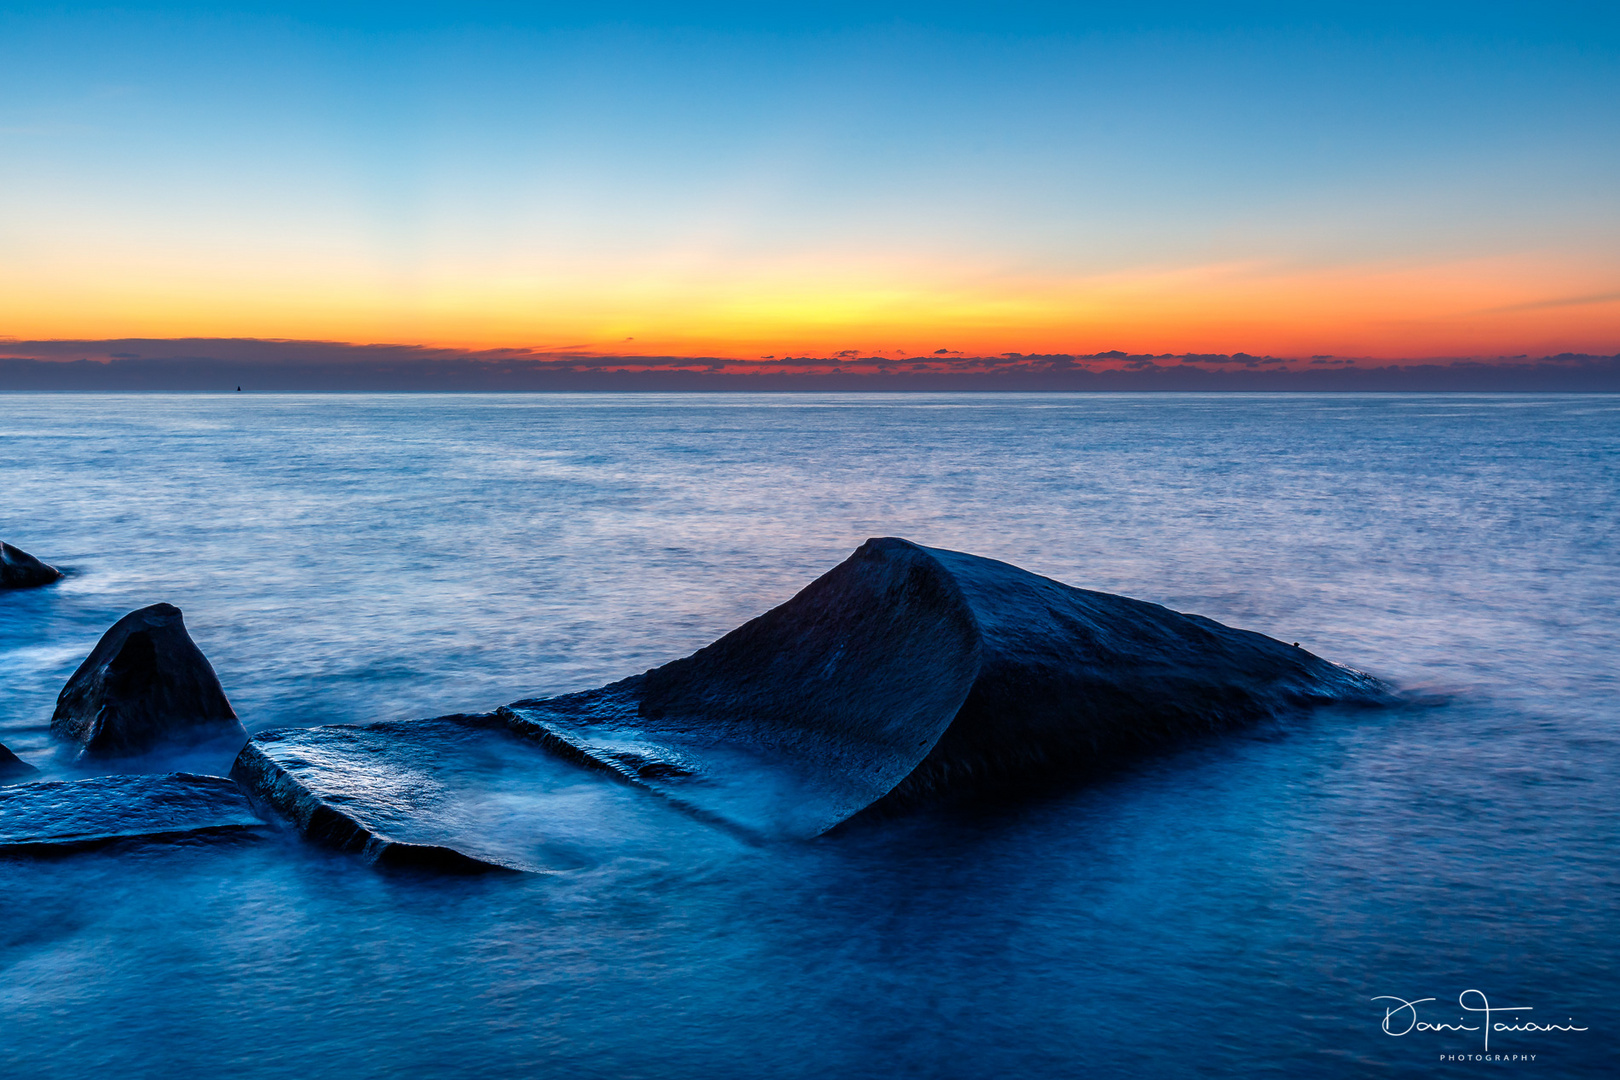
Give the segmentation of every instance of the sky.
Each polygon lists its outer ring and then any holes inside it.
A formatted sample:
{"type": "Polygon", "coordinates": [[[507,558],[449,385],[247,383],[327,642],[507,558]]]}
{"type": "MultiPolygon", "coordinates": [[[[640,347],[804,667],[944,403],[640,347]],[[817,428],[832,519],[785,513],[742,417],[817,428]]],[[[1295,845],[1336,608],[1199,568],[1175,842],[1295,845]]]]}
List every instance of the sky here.
{"type": "Polygon", "coordinates": [[[735,357],[1137,352],[1369,357],[1501,357],[1620,352],[1620,5],[1078,4],[261,4],[5,5],[0,8],[0,339],[267,338],[631,355],[735,357]]]}

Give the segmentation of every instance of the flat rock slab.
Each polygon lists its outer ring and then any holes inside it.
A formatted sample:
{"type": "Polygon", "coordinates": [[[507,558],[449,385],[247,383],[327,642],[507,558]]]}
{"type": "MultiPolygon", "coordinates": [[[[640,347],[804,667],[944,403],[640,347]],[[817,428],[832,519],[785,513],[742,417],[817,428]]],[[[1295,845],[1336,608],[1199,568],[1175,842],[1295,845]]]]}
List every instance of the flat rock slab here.
{"type": "Polygon", "coordinates": [[[259,828],[265,824],[236,783],[223,777],[175,773],[163,775],[110,775],[78,780],[13,785],[0,788],[0,850],[55,849],[84,846],[126,838],[169,838],[192,834],[259,828]]]}
{"type": "Polygon", "coordinates": [[[778,839],[813,837],[872,801],[848,773],[757,741],[734,741],[719,733],[691,730],[672,737],[657,726],[639,721],[636,698],[620,686],[588,693],[500,708],[498,713],[513,731],[566,759],[646,789],[692,817],[756,844],[778,839]]]}
{"type": "Polygon", "coordinates": [[[674,850],[688,855],[705,847],[735,847],[736,841],[593,770],[584,769],[507,730],[504,723],[491,716],[454,716],[434,719],[278,730],[256,734],[237,759],[231,775],[261,804],[288,818],[309,838],[380,864],[469,872],[498,869],[538,872],[573,872],[622,858],[664,858],[674,850]]]}

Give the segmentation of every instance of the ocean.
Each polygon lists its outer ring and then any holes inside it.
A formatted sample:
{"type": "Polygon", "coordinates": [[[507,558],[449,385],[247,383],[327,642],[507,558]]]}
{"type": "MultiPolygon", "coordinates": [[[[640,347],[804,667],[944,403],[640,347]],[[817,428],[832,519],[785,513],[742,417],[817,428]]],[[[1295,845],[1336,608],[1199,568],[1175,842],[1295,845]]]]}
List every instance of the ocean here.
{"type": "Polygon", "coordinates": [[[564,874],[463,877],[380,871],[282,832],[0,860],[0,1075],[23,1077],[625,1077],[1430,1076],[1500,1067],[1512,1076],[1611,1077],[1620,1069],[1620,546],[1620,397],[1605,395],[98,395],[0,394],[0,537],[69,573],[49,588],[0,594],[0,741],[51,775],[64,775],[47,730],[57,692],[106,627],[133,607],[175,603],[249,730],[431,716],[597,686],[686,654],[787,598],[872,536],[895,536],[1003,560],[1084,588],[1127,594],[1272,635],[1391,682],[1403,704],[1381,711],[1323,710],[1128,762],[1107,777],[854,824],[807,844],[614,848],[564,874]],[[1496,1008],[1489,1031],[1406,1030],[1412,1020],[1479,1027],[1459,999],[1496,1008]],[[1514,1031],[1517,1020],[1585,1030],[1514,1031]]]}

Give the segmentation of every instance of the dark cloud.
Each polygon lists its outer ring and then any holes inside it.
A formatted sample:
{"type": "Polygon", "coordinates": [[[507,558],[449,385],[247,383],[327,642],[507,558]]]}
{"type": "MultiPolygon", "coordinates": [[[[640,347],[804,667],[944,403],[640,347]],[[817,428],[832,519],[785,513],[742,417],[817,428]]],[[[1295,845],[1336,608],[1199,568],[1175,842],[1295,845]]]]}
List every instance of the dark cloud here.
{"type": "Polygon", "coordinates": [[[559,349],[456,350],[422,346],[244,339],[124,339],[107,341],[0,342],[0,390],[221,391],[339,392],[810,389],[965,390],[1328,390],[1620,391],[1620,357],[1565,353],[1545,358],[1514,357],[1485,362],[1472,358],[1387,362],[1315,355],[1296,369],[1282,358],[1245,354],[1129,354],[1118,350],[1088,355],[1010,353],[987,357],[964,357],[947,352],[906,361],[845,351],[834,356],[735,360],[713,357],[595,355],[559,349]]]}

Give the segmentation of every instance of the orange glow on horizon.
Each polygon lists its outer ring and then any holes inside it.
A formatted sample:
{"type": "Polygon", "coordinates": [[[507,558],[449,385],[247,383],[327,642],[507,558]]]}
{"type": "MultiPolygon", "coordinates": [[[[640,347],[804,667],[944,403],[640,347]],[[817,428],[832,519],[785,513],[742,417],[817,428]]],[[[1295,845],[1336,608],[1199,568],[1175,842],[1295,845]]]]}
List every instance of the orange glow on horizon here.
{"type": "Polygon", "coordinates": [[[737,267],[697,263],[630,267],[587,266],[540,273],[499,272],[465,266],[436,274],[390,275],[348,265],[322,274],[268,266],[233,273],[106,265],[94,276],[0,270],[0,333],[17,340],[218,337],[413,344],[478,349],[505,347],[602,355],[695,356],[754,361],[767,356],[899,355],[1040,353],[1235,353],[1297,357],[1325,354],[1381,359],[1620,352],[1620,268],[1550,257],[1495,257],[1430,265],[1303,266],[1256,262],[1128,270],[1085,277],[888,259],[816,259],[737,267]]]}

